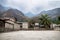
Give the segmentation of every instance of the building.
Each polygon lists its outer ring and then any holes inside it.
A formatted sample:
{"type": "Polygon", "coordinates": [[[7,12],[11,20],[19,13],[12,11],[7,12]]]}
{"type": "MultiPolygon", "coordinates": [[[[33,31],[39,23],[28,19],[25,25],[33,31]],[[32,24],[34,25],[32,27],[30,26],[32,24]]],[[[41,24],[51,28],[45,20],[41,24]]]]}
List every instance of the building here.
{"type": "Polygon", "coordinates": [[[59,32],[60,28],[60,24],[51,24],[51,29],[58,30],[59,32]]]}
{"type": "Polygon", "coordinates": [[[16,22],[14,24],[14,30],[20,30],[20,24],[16,22]]]}
{"type": "Polygon", "coordinates": [[[20,24],[18,24],[14,18],[13,18],[3,17],[5,18],[0,18],[0,31],[11,31],[16,30],[20,30],[20,24]]]}
{"type": "Polygon", "coordinates": [[[35,25],[34,29],[39,29],[39,23],[35,23],[34,25],[35,25]]]}
{"type": "Polygon", "coordinates": [[[26,29],[24,30],[28,29],[29,26],[28,22],[19,22],[15,20],[17,19],[13,18],[3,17],[5,18],[0,18],[0,32],[7,31],[15,31],[13,30],[17,31],[15,30],[21,30],[26,29]]]}
{"type": "Polygon", "coordinates": [[[21,30],[26,29],[28,29],[29,25],[28,22],[17,22],[20,26],[20,28],[21,30]]]}

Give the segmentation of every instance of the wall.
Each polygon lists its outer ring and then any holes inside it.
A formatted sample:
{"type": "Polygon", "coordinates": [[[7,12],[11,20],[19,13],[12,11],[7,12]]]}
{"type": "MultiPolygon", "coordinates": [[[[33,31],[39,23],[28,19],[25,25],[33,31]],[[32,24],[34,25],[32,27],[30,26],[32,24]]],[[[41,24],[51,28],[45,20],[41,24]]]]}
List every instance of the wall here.
{"type": "Polygon", "coordinates": [[[20,24],[15,23],[14,26],[14,30],[20,30],[20,24]]]}
{"type": "Polygon", "coordinates": [[[10,31],[14,30],[14,24],[9,23],[5,23],[5,31],[10,31]]]}
{"type": "Polygon", "coordinates": [[[60,24],[51,24],[51,28],[53,28],[55,30],[60,30],[60,24]]]}
{"type": "Polygon", "coordinates": [[[23,29],[28,29],[28,22],[23,22],[22,25],[23,29]]]}

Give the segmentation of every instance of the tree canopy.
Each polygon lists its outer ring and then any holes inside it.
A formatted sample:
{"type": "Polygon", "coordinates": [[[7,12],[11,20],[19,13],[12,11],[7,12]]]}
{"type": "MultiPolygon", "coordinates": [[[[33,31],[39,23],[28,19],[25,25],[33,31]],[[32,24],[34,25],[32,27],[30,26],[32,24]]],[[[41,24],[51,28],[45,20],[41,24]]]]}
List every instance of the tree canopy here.
{"type": "Polygon", "coordinates": [[[44,28],[50,28],[51,21],[50,17],[46,14],[43,15],[43,13],[39,18],[40,22],[38,22],[46,27],[44,28]]]}

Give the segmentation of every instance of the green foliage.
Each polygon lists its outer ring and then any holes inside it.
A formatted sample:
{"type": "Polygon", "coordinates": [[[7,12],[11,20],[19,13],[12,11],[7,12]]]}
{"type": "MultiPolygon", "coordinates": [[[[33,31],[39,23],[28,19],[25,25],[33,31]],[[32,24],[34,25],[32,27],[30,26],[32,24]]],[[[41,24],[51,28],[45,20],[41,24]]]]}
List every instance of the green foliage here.
{"type": "Polygon", "coordinates": [[[39,19],[40,20],[40,24],[44,25],[46,29],[47,28],[50,28],[51,21],[50,17],[46,14],[42,15],[41,15],[39,19]]]}
{"type": "Polygon", "coordinates": [[[54,23],[59,24],[60,24],[60,16],[58,16],[56,20],[55,19],[54,23]]]}
{"type": "Polygon", "coordinates": [[[30,18],[29,23],[34,24],[35,22],[35,21],[31,19],[30,18]]]}
{"type": "Polygon", "coordinates": [[[34,28],[34,25],[35,21],[31,19],[27,22],[29,22],[29,28],[34,28]]]}

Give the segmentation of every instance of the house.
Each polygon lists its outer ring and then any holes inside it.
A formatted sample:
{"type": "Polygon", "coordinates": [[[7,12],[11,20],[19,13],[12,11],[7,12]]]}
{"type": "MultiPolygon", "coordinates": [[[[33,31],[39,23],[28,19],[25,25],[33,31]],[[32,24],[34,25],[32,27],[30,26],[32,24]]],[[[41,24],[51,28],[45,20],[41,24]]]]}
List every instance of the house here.
{"type": "Polygon", "coordinates": [[[11,31],[24,29],[28,29],[29,25],[28,22],[19,22],[15,20],[17,19],[13,18],[5,17],[4,18],[0,18],[0,32],[3,31],[1,32],[6,31],[11,31]]]}
{"type": "Polygon", "coordinates": [[[16,18],[12,18],[4,17],[5,18],[0,18],[0,31],[11,31],[16,30],[20,30],[20,24],[17,23],[15,19],[16,18]]]}

